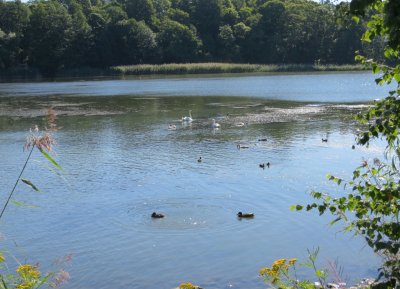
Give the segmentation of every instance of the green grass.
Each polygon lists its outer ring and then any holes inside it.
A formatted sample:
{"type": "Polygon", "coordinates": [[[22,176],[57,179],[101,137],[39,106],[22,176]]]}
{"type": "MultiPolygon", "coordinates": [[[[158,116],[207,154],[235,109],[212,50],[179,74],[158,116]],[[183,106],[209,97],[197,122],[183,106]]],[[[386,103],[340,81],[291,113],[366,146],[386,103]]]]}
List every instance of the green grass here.
{"type": "Polygon", "coordinates": [[[238,73],[283,72],[317,71],[356,71],[365,70],[364,65],[323,65],[319,64],[313,65],[293,64],[289,65],[276,65],[254,64],[242,64],[220,63],[193,63],[177,64],[173,63],[171,64],[166,64],[152,65],[148,64],[116,66],[109,68],[113,73],[123,75],[138,75],[161,74],[203,74],[226,73],[238,73]]]}
{"type": "Polygon", "coordinates": [[[262,73],[285,72],[300,72],[323,71],[354,71],[367,70],[364,66],[359,64],[355,65],[325,65],[317,64],[313,65],[299,64],[280,65],[258,64],[213,63],[193,63],[177,64],[173,63],[171,64],[158,64],[153,65],[149,64],[115,66],[107,69],[82,67],[81,68],[65,69],[59,71],[51,78],[42,75],[38,69],[25,67],[21,68],[6,70],[0,70],[0,82],[19,81],[42,81],[50,79],[65,80],[87,78],[117,77],[128,75],[172,75],[195,74],[211,74],[234,73],[262,73]]]}

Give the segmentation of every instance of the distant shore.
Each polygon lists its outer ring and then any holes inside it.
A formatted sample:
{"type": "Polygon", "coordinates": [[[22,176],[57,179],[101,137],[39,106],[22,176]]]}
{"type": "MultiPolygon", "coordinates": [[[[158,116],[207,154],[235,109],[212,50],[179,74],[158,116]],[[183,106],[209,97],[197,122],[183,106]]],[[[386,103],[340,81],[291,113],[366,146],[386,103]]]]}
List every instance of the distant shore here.
{"type": "Polygon", "coordinates": [[[19,81],[38,81],[63,79],[90,78],[115,77],[121,77],[130,75],[134,76],[149,75],[175,75],[198,74],[248,73],[268,73],[291,72],[313,72],[336,71],[362,71],[367,69],[364,65],[358,64],[348,64],[344,65],[330,64],[282,64],[278,65],[272,64],[247,64],[225,63],[188,63],[180,64],[173,63],[169,64],[152,64],[124,65],[101,69],[82,67],[84,68],[64,69],[59,71],[52,77],[42,75],[38,69],[32,68],[20,68],[9,70],[0,70],[0,82],[19,81]]]}

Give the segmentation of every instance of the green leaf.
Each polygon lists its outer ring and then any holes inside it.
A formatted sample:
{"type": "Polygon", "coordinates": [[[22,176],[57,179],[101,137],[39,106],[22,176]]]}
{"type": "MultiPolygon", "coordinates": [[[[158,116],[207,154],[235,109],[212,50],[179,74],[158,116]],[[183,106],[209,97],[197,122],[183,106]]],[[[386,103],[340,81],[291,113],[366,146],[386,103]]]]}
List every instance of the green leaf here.
{"type": "Polygon", "coordinates": [[[358,24],[360,20],[361,19],[357,16],[352,16],[352,19],[358,24]]]}
{"type": "Polygon", "coordinates": [[[4,289],[8,289],[8,287],[4,280],[2,275],[0,275],[2,283],[2,288],[4,289]]]}
{"type": "Polygon", "coordinates": [[[48,279],[54,275],[54,273],[48,273],[41,281],[37,286],[36,289],[38,288],[45,283],[48,279]]]}
{"type": "Polygon", "coordinates": [[[62,171],[64,171],[62,167],[46,152],[44,150],[40,149],[40,152],[55,166],[62,171]]]}
{"type": "Polygon", "coordinates": [[[329,223],[331,225],[332,225],[341,220],[343,218],[339,217],[329,223]]]}
{"type": "Polygon", "coordinates": [[[40,190],[30,181],[26,179],[22,179],[20,180],[29,186],[34,190],[38,192],[40,192],[40,190]]]}
{"type": "Polygon", "coordinates": [[[325,278],[326,276],[325,272],[321,270],[316,270],[315,272],[318,278],[325,278]]]}
{"type": "Polygon", "coordinates": [[[12,203],[16,204],[14,205],[30,208],[37,208],[40,206],[26,204],[22,202],[13,200],[12,203]]]}

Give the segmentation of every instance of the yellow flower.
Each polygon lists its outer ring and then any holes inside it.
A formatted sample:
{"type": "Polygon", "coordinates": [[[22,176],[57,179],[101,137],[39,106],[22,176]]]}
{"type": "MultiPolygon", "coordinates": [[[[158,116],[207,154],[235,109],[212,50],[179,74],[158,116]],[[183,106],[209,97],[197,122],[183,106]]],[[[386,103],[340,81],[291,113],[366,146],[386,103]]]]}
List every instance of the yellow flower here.
{"type": "Polygon", "coordinates": [[[285,264],[283,265],[282,265],[281,269],[285,270],[286,272],[289,268],[289,264],[285,264]]]}
{"type": "Polygon", "coordinates": [[[269,274],[271,271],[271,269],[266,267],[262,268],[261,268],[259,272],[260,276],[262,276],[269,275],[269,274]]]}
{"type": "Polygon", "coordinates": [[[20,265],[16,270],[16,271],[22,278],[33,279],[39,279],[41,275],[40,271],[38,271],[37,266],[35,266],[28,264],[23,264],[25,265],[20,265]]]}
{"type": "Polygon", "coordinates": [[[0,254],[0,263],[5,262],[5,258],[3,254],[1,252],[0,254]]]}
{"type": "Polygon", "coordinates": [[[288,260],[288,264],[291,266],[295,265],[295,264],[297,260],[297,258],[293,258],[288,260]]]}
{"type": "Polygon", "coordinates": [[[179,289],[194,289],[195,287],[192,283],[188,282],[189,283],[183,283],[179,285],[179,289]]]}
{"type": "Polygon", "coordinates": [[[279,259],[273,262],[273,266],[277,266],[279,267],[283,265],[286,261],[286,259],[279,259]]]}
{"type": "Polygon", "coordinates": [[[15,288],[18,289],[30,289],[34,287],[34,283],[32,282],[23,282],[25,283],[17,284],[15,288]]]}

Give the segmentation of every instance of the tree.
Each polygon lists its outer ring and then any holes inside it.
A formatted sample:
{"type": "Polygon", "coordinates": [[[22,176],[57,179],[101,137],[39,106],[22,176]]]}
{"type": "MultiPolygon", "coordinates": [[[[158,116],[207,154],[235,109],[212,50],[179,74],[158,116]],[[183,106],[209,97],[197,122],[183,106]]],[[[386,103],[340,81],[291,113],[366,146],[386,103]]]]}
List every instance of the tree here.
{"type": "Polygon", "coordinates": [[[0,28],[3,32],[8,33],[13,32],[11,33],[21,34],[26,27],[29,21],[30,10],[27,6],[19,1],[13,2],[0,2],[0,28]]]}
{"type": "Polygon", "coordinates": [[[197,60],[201,44],[194,31],[193,31],[186,26],[175,21],[168,20],[164,22],[161,29],[157,36],[157,40],[159,48],[161,49],[161,53],[163,62],[182,62],[193,61],[197,60]]]}
{"type": "Polygon", "coordinates": [[[154,16],[156,12],[152,0],[126,0],[126,11],[129,17],[129,18],[133,18],[138,21],[144,20],[147,25],[148,25],[152,24],[153,20],[152,19],[154,16]]]}
{"type": "Polygon", "coordinates": [[[109,23],[104,29],[96,45],[96,50],[99,55],[97,56],[101,62],[100,66],[106,67],[125,64],[136,64],[150,61],[154,58],[156,45],[155,35],[151,29],[142,21],[137,21],[133,19],[121,21],[115,24],[109,23]]]}
{"type": "Polygon", "coordinates": [[[64,65],[64,53],[69,47],[72,35],[72,19],[67,10],[63,5],[58,2],[52,1],[47,2],[39,2],[31,6],[32,13],[26,35],[27,46],[30,65],[40,68],[41,72],[47,75],[54,75],[56,71],[64,65]]]}

